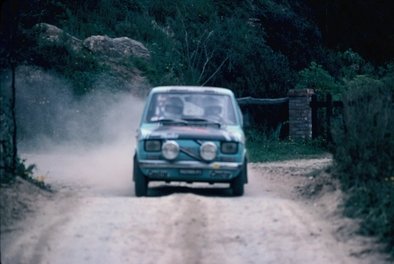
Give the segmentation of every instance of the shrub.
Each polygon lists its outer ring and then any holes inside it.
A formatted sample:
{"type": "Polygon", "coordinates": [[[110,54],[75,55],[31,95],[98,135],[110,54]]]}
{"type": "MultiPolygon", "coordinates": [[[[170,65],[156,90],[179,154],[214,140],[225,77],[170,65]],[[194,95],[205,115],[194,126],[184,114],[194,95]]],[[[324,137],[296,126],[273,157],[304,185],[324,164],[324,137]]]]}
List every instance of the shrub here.
{"type": "Polygon", "coordinates": [[[394,183],[393,179],[388,179],[387,181],[379,182],[360,183],[357,187],[351,188],[347,199],[345,203],[345,215],[351,217],[362,218],[362,219],[359,231],[362,235],[376,236],[382,240],[387,242],[387,248],[394,257],[394,183]]]}
{"type": "Polygon", "coordinates": [[[298,82],[295,89],[312,88],[317,92],[322,94],[329,93],[333,94],[334,96],[340,94],[343,89],[341,85],[336,82],[335,78],[331,76],[329,72],[327,71],[320,65],[315,62],[312,62],[309,67],[302,70],[298,73],[298,82]]]}
{"type": "Polygon", "coordinates": [[[394,164],[391,163],[394,159],[394,140],[393,136],[394,126],[394,112],[392,98],[392,90],[382,82],[365,76],[362,76],[357,78],[349,84],[349,89],[347,93],[344,97],[344,110],[342,124],[337,124],[333,132],[334,140],[336,146],[335,160],[339,169],[343,172],[343,176],[348,183],[352,185],[359,181],[363,182],[373,180],[381,181],[394,175],[394,164]]]}
{"type": "Polygon", "coordinates": [[[394,122],[393,91],[392,84],[363,76],[359,76],[349,83],[349,88],[344,98],[344,110],[342,122],[334,125],[333,138],[335,145],[334,159],[336,166],[336,173],[341,181],[343,189],[347,192],[348,198],[345,202],[345,212],[348,216],[362,218],[360,233],[368,235],[374,235],[386,242],[393,255],[394,237],[394,161],[394,122]]]}

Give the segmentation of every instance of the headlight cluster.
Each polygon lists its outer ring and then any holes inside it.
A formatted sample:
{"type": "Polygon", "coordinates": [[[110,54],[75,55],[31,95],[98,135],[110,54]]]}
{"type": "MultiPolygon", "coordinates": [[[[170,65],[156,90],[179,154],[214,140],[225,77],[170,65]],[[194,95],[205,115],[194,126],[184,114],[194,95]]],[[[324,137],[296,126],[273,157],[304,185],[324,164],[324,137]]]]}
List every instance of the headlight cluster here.
{"type": "MultiPolygon", "coordinates": [[[[168,160],[174,160],[179,156],[180,148],[177,142],[173,140],[170,140],[163,142],[160,140],[146,140],[144,143],[144,148],[146,152],[161,152],[164,158],[168,160]]],[[[200,149],[200,156],[203,160],[208,161],[213,161],[216,157],[218,152],[218,148],[215,143],[207,141],[201,144],[200,149]]],[[[238,142],[222,142],[220,145],[220,152],[224,154],[234,154],[238,152],[238,142]]]]}
{"type": "Polygon", "coordinates": [[[236,142],[222,142],[221,145],[221,152],[225,154],[234,154],[238,152],[238,143],[236,142]]]}
{"type": "Polygon", "coordinates": [[[178,156],[179,152],[179,146],[177,142],[175,141],[167,141],[163,144],[162,149],[162,153],[165,159],[166,158],[168,160],[173,160],[178,156]]]}
{"type": "Polygon", "coordinates": [[[178,156],[180,148],[179,147],[178,143],[175,141],[169,140],[171,141],[165,141],[163,144],[161,140],[146,140],[144,143],[144,148],[146,152],[159,152],[161,151],[164,158],[168,160],[173,160],[178,156]]]}
{"type": "MultiPolygon", "coordinates": [[[[215,159],[217,155],[217,145],[212,142],[205,142],[201,145],[200,150],[200,155],[203,159],[207,161],[211,161],[215,159]]],[[[238,151],[238,143],[236,142],[222,142],[220,146],[220,152],[224,154],[236,154],[238,151]]]]}
{"type": "Polygon", "coordinates": [[[161,141],[159,140],[146,140],[144,143],[144,150],[147,152],[157,152],[161,150],[161,141]]]}
{"type": "Polygon", "coordinates": [[[216,145],[212,142],[205,142],[201,145],[200,150],[200,155],[203,159],[207,161],[211,161],[215,159],[217,153],[217,149],[216,145]]]}

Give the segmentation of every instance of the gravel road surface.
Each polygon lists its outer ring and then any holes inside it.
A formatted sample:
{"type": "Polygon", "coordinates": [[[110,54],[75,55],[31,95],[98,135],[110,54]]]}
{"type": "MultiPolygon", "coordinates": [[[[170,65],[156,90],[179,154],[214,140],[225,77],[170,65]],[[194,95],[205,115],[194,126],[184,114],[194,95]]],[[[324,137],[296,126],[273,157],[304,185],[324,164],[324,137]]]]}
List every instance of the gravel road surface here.
{"type": "Polygon", "coordinates": [[[375,256],[363,254],[367,242],[354,236],[347,239],[337,234],[338,228],[345,223],[338,218],[335,208],[338,202],[338,190],[329,192],[324,202],[317,203],[304,197],[297,191],[311,179],[314,171],[328,166],[331,161],[327,158],[270,163],[249,164],[249,180],[243,197],[232,197],[226,185],[219,186],[178,184],[168,185],[157,184],[151,186],[149,197],[139,198],[134,197],[131,178],[130,150],[125,144],[93,150],[67,151],[31,155],[26,154],[27,158],[38,165],[39,171],[57,192],[48,199],[37,198],[38,212],[28,214],[21,224],[2,233],[2,264],[31,263],[93,263],[97,264],[120,263],[300,263],[384,263],[375,256]],[[109,160],[110,157],[125,157],[109,160]]]}

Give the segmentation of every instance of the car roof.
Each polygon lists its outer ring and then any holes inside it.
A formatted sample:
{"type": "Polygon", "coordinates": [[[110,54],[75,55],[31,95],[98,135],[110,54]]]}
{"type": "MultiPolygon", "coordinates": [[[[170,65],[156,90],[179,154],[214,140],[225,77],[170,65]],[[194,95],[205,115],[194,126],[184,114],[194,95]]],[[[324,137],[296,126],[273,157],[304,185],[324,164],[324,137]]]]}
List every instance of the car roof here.
{"type": "Polygon", "coordinates": [[[217,87],[205,86],[158,86],[160,87],[155,87],[151,89],[151,93],[167,93],[171,92],[180,93],[186,92],[190,93],[191,92],[212,94],[212,93],[229,95],[233,96],[233,92],[230,89],[226,88],[217,87]]]}

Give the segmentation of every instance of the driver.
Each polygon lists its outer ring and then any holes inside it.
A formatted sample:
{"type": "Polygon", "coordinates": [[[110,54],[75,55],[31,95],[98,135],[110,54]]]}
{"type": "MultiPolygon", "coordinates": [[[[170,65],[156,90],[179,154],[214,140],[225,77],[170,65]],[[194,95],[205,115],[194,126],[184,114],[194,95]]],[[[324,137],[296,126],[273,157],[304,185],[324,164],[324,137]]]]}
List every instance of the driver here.
{"type": "Polygon", "coordinates": [[[222,115],[223,115],[222,111],[222,107],[220,105],[220,101],[215,98],[211,98],[208,100],[204,110],[204,115],[206,118],[218,121],[222,119],[222,115]]]}
{"type": "Polygon", "coordinates": [[[184,108],[184,104],[182,100],[178,97],[172,96],[174,97],[169,97],[166,101],[164,105],[164,111],[163,113],[165,118],[179,118],[182,116],[184,108]]]}

